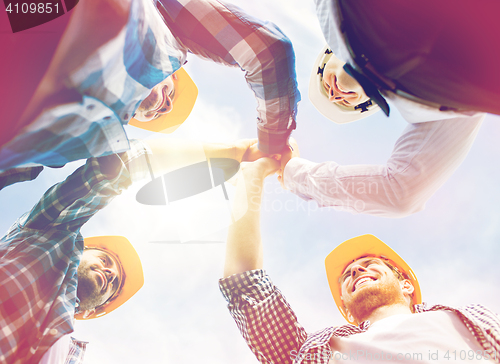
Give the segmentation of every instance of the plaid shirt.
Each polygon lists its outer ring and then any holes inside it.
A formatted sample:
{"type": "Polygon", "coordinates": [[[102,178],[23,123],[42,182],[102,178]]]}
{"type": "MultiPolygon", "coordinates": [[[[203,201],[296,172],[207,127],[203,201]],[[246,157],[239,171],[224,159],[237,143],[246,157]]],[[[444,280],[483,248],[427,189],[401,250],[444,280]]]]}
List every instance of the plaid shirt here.
{"type": "Polygon", "coordinates": [[[128,23],[116,37],[101,47],[78,69],[72,73],[66,83],[83,95],[81,102],[62,105],[46,110],[32,123],[0,150],[0,172],[17,166],[44,165],[63,165],[70,161],[122,152],[130,148],[123,125],[127,124],[138,106],[149,94],[152,88],[180,68],[185,63],[187,51],[222,64],[241,67],[245,72],[245,77],[257,100],[259,148],[264,152],[277,153],[283,148],[295,123],[297,104],[300,99],[296,81],[293,48],[288,38],[273,24],[260,22],[234,7],[224,5],[216,0],[163,0],[158,6],[167,10],[165,22],[169,23],[170,29],[165,24],[153,1],[145,0],[133,0],[128,23]]]}
{"type": "MultiPolygon", "coordinates": [[[[64,181],[51,187],[31,211],[25,214],[14,223],[0,242],[0,363],[38,363],[43,354],[62,336],[72,332],[76,301],[77,281],[77,269],[83,249],[83,238],[79,232],[83,224],[131,184],[133,180],[140,179],[148,175],[149,171],[144,155],[150,152],[142,142],[132,141],[130,151],[121,154],[89,159],[86,164],[78,169],[64,181]]],[[[73,359],[68,363],[80,363],[85,347],[84,343],[72,341],[71,355],[73,359]]]]}
{"type": "Polygon", "coordinates": [[[36,167],[14,168],[0,173],[0,190],[12,184],[25,181],[30,181],[36,179],[41,172],[42,172],[43,168],[41,165],[36,167]]]}
{"type": "MultiPolygon", "coordinates": [[[[332,351],[329,344],[331,336],[345,337],[364,332],[370,327],[370,321],[364,321],[358,326],[348,324],[336,327],[331,327],[309,335],[299,323],[295,314],[281,292],[274,286],[269,277],[263,270],[254,270],[231,276],[220,280],[219,285],[222,292],[228,303],[229,310],[245,340],[260,362],[268,364],[298,363],[309,364],[327,364],[332,356],[332,351]]],[[[414,306],[417,313],[442,310],[450,311],[456,314],[477,340],[481,346],[496,362],[500,363],[500,317],[481,305],[473,305],[457,309],[441,305],[427,306],[423,304],[414,306]]]]}

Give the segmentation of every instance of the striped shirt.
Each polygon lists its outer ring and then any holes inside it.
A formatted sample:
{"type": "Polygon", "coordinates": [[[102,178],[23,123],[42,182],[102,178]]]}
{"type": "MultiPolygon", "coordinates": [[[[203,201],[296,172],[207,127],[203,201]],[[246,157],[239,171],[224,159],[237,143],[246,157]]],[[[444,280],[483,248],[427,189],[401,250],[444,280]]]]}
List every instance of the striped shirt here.
{"type": "Polygon", "coordinates": [[[251,17],[238,8],[213,0],[162,0],[161,4],[154,0],[132,0],[128,23],[117,36],[102,46],[68,77],[67,86],[76,90],[82,95],[82,101],[58,106],[44,111],[18,135],[0,149],[0,171],[20,166],[40,165],[59,166],[70,161],[122,152],[130,147],[123,126],[127,124],[138,106],[149,94],[152,88],[179,69],[185,63],[188,52],[224,65],[238,67],[245,71],[245,77],[257,100],[257,124],[260,150],[267,153],[279,153],[284,146],[295,124],[295,118],[300,95],[297,89],[293,48],[288,38],[274,25],[251,17]],[[168,14],[164,20],[157,7],[164,8],[168,14]]]}
{"type": "MultiPolygon", "coordinates": [[[[484,113],[443,111],[423,105],[389,92],[386,95],[390,105],[395,107],[409,124],[398,139],[386,164],[374,165],[361,164],[353,165],[342,165],[333,161],[316,163],[300,158],[293,158],[288,162],[284,171],[284,182],[287,189],[306,200],[315,200],[320,207],[333,207],[337,210],[387,217],[403,217],[423,210],[427,201],[450,177],[465,159],[476,137],[485,115],[484,113]]],[[[314,0],[319,23],[328,45],[336,56],[343,61],[353,64],[353,60],[344,41],[340,30],[341,18],[334,0],[314,0]]]]}
{"type": "MultiPolygon", "coordinates": [[[[330,327],[318,332],[307,334],[305,330],[299,323],[295,314],[285,298],[263,270],[252,270],[240,274],[236,274],[220,280],[219,285],[222,292],[228,303],[229,310],[246,342],[259,361],[266,364],[281,364],[286,363],[301,364],[327,364],[332,355],[329,341],[332,336],[345,337],[364,332],[370,327],[370,321],[364,321],[358,326],[350,324],[334,327],[330,327]]],[[[416,313],[443,310],[455,313],[474,336],[480,345],[496,362],[500,364],[500,317],[481,305],[472,305],[457,309],[451,307],[439,305],[429,306],[423,304],[414,306],[416,313]]]]}
{"type": "MultiPolygon", "coordinates": [[[[38,363],[43,354],[62,336],[72,332],[75,311],[77,284],[77,270],[83,250],[83,238],[80,232],[81,227],[94,215],[131,184],[135,180],[141,179],[149,174],[149,167],[144,156],[151,152],[143,143],[131,140],[131,149],[121,154],[89,159],[86,164],[78,169],[64,181],[53,186],[46,192],[32,210],[20,217],[0,240],[0,362],[8,364],[38,363]]],[[[72,341],[72,355],[75,363],[80,362],[76,358],[83,358],[84,344],[72,341]]]]}
{"type": "MultiPolygon", "coordinates": [[[[409,124],[398,139],[390,156],[385,164],[374,164],[342,165],[333,161],[317,163],[301,158],[292,158],[287,164],[284,171],[284,181],[287,188],[305,200],[314,200],[322,207],[332,206],[337,210],[387,217],[402,217],[423,210],[427,201],[448,179],[463,162],[474,142],[484,119],[485,114],[477,113],[471,116],[448,115],[451,117],[439,120],[409,124]]],[[[416,111],[415,115],[422,118],[426,115],[416,111]]]]}

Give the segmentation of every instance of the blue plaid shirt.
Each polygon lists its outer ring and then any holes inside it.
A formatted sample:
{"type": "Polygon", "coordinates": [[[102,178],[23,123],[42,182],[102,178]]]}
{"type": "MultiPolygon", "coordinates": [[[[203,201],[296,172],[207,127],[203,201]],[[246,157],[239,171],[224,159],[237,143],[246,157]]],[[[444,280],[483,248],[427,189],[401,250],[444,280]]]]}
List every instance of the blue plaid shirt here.
{"type": "MultiPolygon", "coordinates": [[[[0,239],[0,362],[10,364],[38,363],[43,354],[62,336],[72,332],[76,301],[77,283],[77,268],[79,264],[84,244],[80,229],[88,220],[135,180],[141,179],[148,175],[149,169],[145,155],[151,152],[143,143],[131,140],[131,149],[125,153],[90,159],[64,181],[51,187],[31,211],[25,214],[12,225],[5,236],[0,239]]],[[[71,352],[73,363],[80,363],[85,346],[73,341],[71,352]]]]}
{"type": "Polygon", "coordinates": [[[99,48],[85,63],[72,73],[66,81],[67,86],[76,90],[82,95],[82,101],[58,106],[44,111],[30,124],[0,150],[0,171],[20,166],[40,165],[55,166],[63,165],[70,161],[122,152],[130,147],[123,126],[128,123],[138,106],[149,94],[152,88],[180,68],[185,62],[188,51],[221,64],[241,67],[245,72],[245,77],[257,100],[259,148],[264,152],[277,153],[281,151],[295,125],[296,106],[300,98],[296,80],[293,49],[288,38],[275,26],[250,17],[239,9],[223,4],[216,0],[161,0],[168,15],[165,22],[156,7],[156,0],[132,0],[128,23],[117,36],[99,48]]]}

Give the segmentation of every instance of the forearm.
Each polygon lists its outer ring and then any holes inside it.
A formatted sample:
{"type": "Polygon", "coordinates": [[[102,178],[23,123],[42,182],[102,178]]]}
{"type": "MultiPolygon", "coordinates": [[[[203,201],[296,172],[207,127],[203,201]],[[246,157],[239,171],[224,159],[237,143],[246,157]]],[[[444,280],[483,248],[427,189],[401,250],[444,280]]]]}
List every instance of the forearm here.
{"type": "Polygon", "coordinates": [[[236,220],[229,228],[226,249],[226,257],[224,271],[224,278],[234,274],[256,269],[261,269],[263,266],[263,256],[261,235],[260,228],[260,210],[262,197],[264,177],[254,170],[248,170],[242,169],[243,178],[239,178],[236,190],[236,194],[234,202],[233,214],[236,220]]]}
{"type": "Polygon", "coordinates": [[[385,165],[358,165],[342,166],[334,162],[314,163],[300,159],[292,158],[285,168],[284,179],[287,188],[303,197],[317,201],[322,206],[331,206],[355,213],[363,213],[380,216],[393,217],[401,217],[422,210],[426,202],[451,175],[462,162],[470,149],[482,122],[482,116],[472,118],[454,119],[410,125],[398,140],[391,156],[385,165]]]}
{"type": "Polygon", "coordinates": [[[69,229],[78,229],[96,213],[106,206],[117,196],[134,182],[144,179],[149,174],[146,155],[150,153],[147,147],[140,141],[130,140],[131,149],[126,152],[100,157],[89,158],[84,165],[79,168],[63,181],[53,186],[46,191],[40,200],[30,212],[27,227],[35,229],[43,229],[50,225],[65,225],[69,229]]]}
{"type": "Polygon", "coordinates": [[[291,42],[274,24],[256,19],[233,5],[213,0],[192,0],[181,2],[174,0],[162,0],[168,14],[165,20],[174,35],[194,54],[227,66],[239,66],[245,73],[245,79],[254,93],[257,103],[257,117],[259,148],[262,152],[270,154],[279,153],[286,143],[291,132],[295,127],[295,118],[300,94],[297,88],[295,69],[295,56],[291,42]]]}
{"type": "Polygon", "coordinates": [[[153,154],[152,165],[155,175],[160,175],[176,169],[188,166],[197,163],[205,161],[212,158],[228,158],[236,160],[240,163],[245,151],[235,147],[235,144],[213,143],[204,143],[186,140],[179,140],[163,139],[161,138],[144,141],[150,148],[153,154]]]}

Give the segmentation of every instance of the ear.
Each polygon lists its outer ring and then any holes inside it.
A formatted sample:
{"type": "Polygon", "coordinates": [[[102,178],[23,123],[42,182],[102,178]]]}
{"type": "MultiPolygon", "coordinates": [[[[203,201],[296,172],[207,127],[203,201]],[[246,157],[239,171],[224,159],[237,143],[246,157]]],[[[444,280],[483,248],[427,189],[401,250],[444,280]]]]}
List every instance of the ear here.
{"type": "Polygon", "coordinates": [[[96,312],[96,311],[94,308],[90,310],[85,310],[83,313],[83,319],[85,319],[89,318],[95,314],[96,312]]]}
{"type": "Polygon", "coordinates": [[[414,291],[414,288],[410,280],[406,279],[402,281],[400,281],[400,286],[404,294],[411,296],[414,291]]]}
{"type": "Polygon", "coordinates": [[[350,312],[345,308],[343,309],[345,309],[348,320],[351,323],[356,324],[356,322],[354,318],[350,312]]]}

